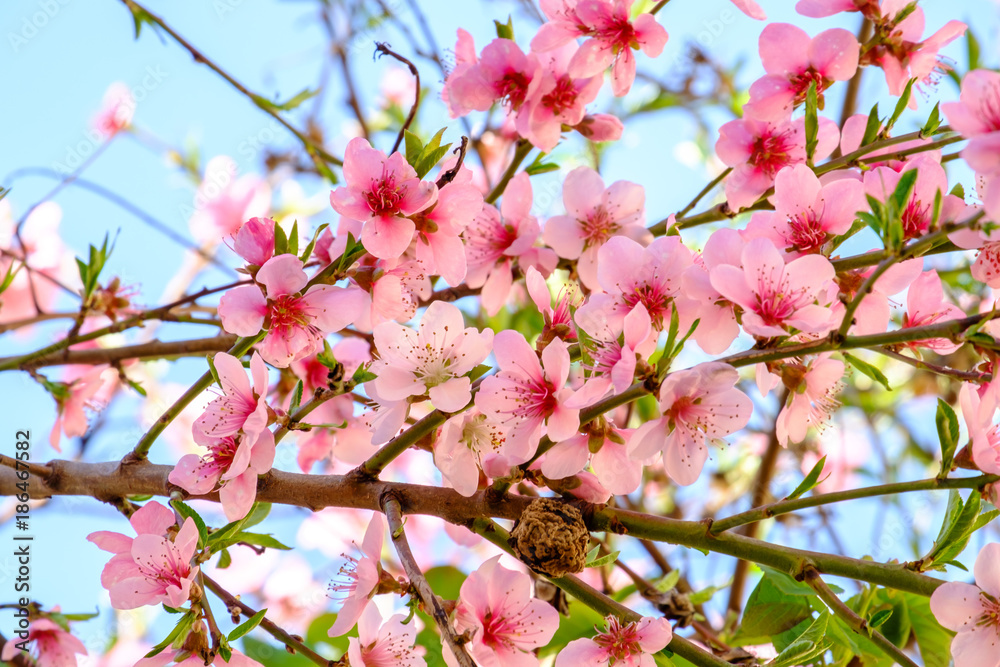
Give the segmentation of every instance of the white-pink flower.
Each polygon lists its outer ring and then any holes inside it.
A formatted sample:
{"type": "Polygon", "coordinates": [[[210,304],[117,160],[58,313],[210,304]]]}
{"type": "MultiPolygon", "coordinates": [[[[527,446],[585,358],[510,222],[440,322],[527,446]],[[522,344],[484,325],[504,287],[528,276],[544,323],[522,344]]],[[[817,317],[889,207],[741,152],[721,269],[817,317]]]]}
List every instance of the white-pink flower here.
{"type": "MultiPolygon", "coordinates": [[[[499,564],[497,555],[485,562],[463,582],[455,614],[455,627],[459,634],[469,632],[472,638],[465,646],[470,655],[478,664],[491,667],[529,667],[537,664],[537,658],[529,651],[546,645],[551,639],[559,625],[559,616],[555,608],[543,601],[531,598],[531,578],[526,574],[511,570],[499,564]]],[[[445,648],[447,659],[451,659],[450,649],[445,648]]]]}
{"type": "Polygon", "coordinates": [[[607,240],[614,236],[625,236],[646,246],[652,241],[652,234],[644,227],[645,221],[644,211],[645,193],[642,186],[626,181],[617,181],[606,189],[599,173],[585,166],[575,169],[567,175],[563,185],[563,200],[568,214],[548,219],[544,231],[544,241],[561,257],[577,261],[577,269],[582,283],[591,290],[600,290],[597,273],[598,251],[607,240]]]}
{"type": "Polygon", "coordinates": [[[821,428],[840,405],[837,396],[844,386],[842,379],[845,371],[845,364],[841,361],[830,358],[830,353],[816,356],[804,364],[785,364],[783,378],[789,390],[787,403],[783,407],[776,420],[776,434],[779,444],[785,446],[790,442],[801,442],[805,437],[809,427],[821,428]]]}
{"type": "Polygon", "coordinates": [[[636,430],[629,443],[628,455],[635,460],[647,460],[661,452],[666,473],[679,485],[690,485],[698,478],[708,455],[705,437],[718,438],[730,434],[746,426],[754,409],[749,398],[735,386],[739,379],[737,371],[727,364],[719,362],[706,362],[692,368],[671,373],[660,386],[659,405],[663,417],[645,423],[636,430]]]}
{"type": "Polygon", "coordinates": [[[444,478],[457,492],[466,497],[471,497],[478,489],[480,478],[480,469],[499,469],[500,474],[506,474],[510,467],[502,455],[506,438],[503,427],[476,410],[470,410],[454,416],[443,425],[434,447],[434,461],[444,478]]]}
{"type": "Polygon", "coordinates": [[[957,582],[944,583],[933,592],[930,601],[931,610],[939,623],[956,634],[951,643],[951,652],[956,667],[997,667],[1000,663],[1000,564],[1000,544],[992,543],[984,546],[977,556],[974,568],[976,585],[957,582]]]}
{"type": "Polygon", "coordinates": [[[242,285],[226,292],[221,298],[218,310],[225,331],[242,336],[256,336],[267,324],[267,333],[259,347],[261,357],[273,366],[284,368],[292,362],[318,352],[322,347],[322,339],[327,334],[339,331],[358,319],[365,304],[364,294],[361,290],[327,285],[315,285],[302,293],[308,282],[301,260],[294,255],[284,254],[268,260],[257,273],[255,280],[264,288],[264,292],[256,285],[242,285]]]}
{"type": "Polygon", "coordinates": [[[1000,404],[997,386],[993,383],[983,386],[977,386],[966,383],[960,388],[959,397],[962,413],[968,429],[973,460],[981,471],[991,474],[1000,474],[1000,426],[993,422],[1000,404]]]}
{"type": "Polygon", "coordinates": [[[363,554],[360,560],[344,554],[348,561],[341,569],[339,574],[341,578],[330,583],[329,590],[346,596],[335,621],[328,631],[329,637],[337,637],[347,633],[356,624],[376,592],[381,576],[381,554],[384,538],[385,524],[381,514],[375,512],[363,537],[362,550],[363,554]]]}
{"type": "Polygon", "coordinates": [[[245,468],[245,460],[249,458],[249,450],[269,422],[269,407],[266,400],[268,385],[268,371],[260,355],[255,352],[251,355],[250,368],[253,381],[252,387],[241,361],[228,353],[220,352],[212,358],[224,394],[210,401],[203,413],[194,423],[194,430],[207,436],[222,437],[235,435],[241,431],[245,434],[247,441],[246,453],[240,456],[245,468]]]}
{"type": "Polygon", "coordinates": [[[464,408],[471,399],[471,381],[466,375],[490,354],[494,332],[489,328],[481,332],[473,327],[466,327],[461,309],[450,303],[435,300],[424,312],[417,331],[391,321],[376,326],[374,330],[375,347],[378,351],[378,357],[369,370],[378,377],[370,383],[375,386],[380,399],[395,402],[427,394],[436,408],[446,412],[456,412],[464,408]]]}
{"type": "Polygon", "coordinates": [[[592,638],[582,638],[571,641],[558,655],[555,662],[555,667],[653,667],[657,664],[652,656],[666,647],[673,637],[671,626],[665,618],[644,617],[640,620],[626,623],[610,615],[606,620],[606,629],[592,638]]]}
{"type": "Polygon", "coordinates": [[[805,255],[786,264],[783,256],[768,238],[757,238],[748,243],[741,254],[742,268],[730,265],[721,265],[714,268],[710,274],[711,285],[729,300],[743,308],[742,325],[748,333],[762,337],[785,336],[793,330],[811,333],[825,333],[837,325],[829,307],[835,271],[829,260],[822,255],[805,255]]]}
{"type": "Polygon", "coordinates": [[[364,223],[361,238],[366,250],[376,257],[383,259],[396,259],[405,252],[413,237],[416,227],[409,217],[431,206],[437,201],[438,189],[434,183],[421,181],[401,153],[397,152],[387,157],[382,151],[372,148],[366,139],[357,136],[349,142],[345,152],[343,172],[346,185],[333,190],[330,197],[331,205],[338,213],[364,223]]]}
{"type": "Polygon", "coordinates": [[[424,659],[417,654],[414,645],[416,634],[415,624],[411,622],[405,626],[403,622],[405,618],[402,614],[393,615],[383,623],[381,615],[375,605],[369,605],[362,614],[358,623],[358,637],[349,637],[348,656],[351,667],[416,667],[426,664],[424,659]]]}
{"type": "Polygon", "coordinates": [[[566,343],[557,339],[549,343],[542,352],[541,362],[522,334],[513,330],[504,330],[494,337],[494,351],[500,371],[484,380],[475,399],[476,407],[490,418],[503,425],[507,435],[504,452],[514,463],[524,462],[533,455],[540,438],[543,423],[547,424],[547,435],[555,443],[573,436],[579,427],[579,409],[567,407],[566,403],[574,391],[566,386],[571,362],[566,343]]]}
{"type": "MultiPolygon", "coordinates": [[[[941,280],[936,271],[931,270],[922,273],[911,284],[907,293],[907,310],[903,317],[902,328],[909,328],[926,326],[941,322],[965,317],[965,313],[947,299],[944,293],[941,280]]],[[[926,347],[941,355],[952,354],[962,345],[945,338],[936,338],[905,343],[911,348],[926,347]]]]}

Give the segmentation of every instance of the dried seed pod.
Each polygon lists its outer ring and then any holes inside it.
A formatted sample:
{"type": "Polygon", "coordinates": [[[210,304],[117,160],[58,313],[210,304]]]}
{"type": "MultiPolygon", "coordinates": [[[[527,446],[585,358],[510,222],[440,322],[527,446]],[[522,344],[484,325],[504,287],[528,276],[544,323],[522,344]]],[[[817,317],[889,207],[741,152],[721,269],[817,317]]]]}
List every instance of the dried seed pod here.
{"type": "Polygon", "coordinates": [[[511,532],[510,545],[525,563],[538,572],[554,577],[581,572],[585,566],[589,534],[580,511],[574,507],[553,499],[541,498],[533,501],[524,511],[511,532]]]}

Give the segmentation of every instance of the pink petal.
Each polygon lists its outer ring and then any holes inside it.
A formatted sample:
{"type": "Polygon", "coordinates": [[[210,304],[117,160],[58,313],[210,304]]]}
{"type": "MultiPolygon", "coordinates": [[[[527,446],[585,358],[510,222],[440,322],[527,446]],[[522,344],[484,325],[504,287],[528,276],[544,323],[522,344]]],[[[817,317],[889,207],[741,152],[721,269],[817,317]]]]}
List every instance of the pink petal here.
{"type": "Polygon", "coordinates": [[[265,317],[268,312],[266,299],[256,285],[245,285],[233,288],[224,294],[220,299],[218,310],[223,327],[227,332],[245,337],[254,336],[261,331],[265,317]]]}
{"type": "Polygon", "coordinates": [[[268,298],[275,298],[279,296],[296,294],[307,284],[308,279],[300,259],[294,255],[288,254],[283,254],[270,259],[261,267],[256,276],[257,282],[265,286],[268,298]]]}

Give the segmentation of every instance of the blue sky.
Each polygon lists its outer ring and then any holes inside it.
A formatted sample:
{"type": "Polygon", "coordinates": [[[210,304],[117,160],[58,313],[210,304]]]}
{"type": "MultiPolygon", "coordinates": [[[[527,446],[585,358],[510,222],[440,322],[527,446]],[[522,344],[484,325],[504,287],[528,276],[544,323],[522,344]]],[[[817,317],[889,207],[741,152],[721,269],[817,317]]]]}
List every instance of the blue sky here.
{"type": "MultiPolygon", "coordinates": [[[[27,168],[57,169],[87,155],[94,145],[87,130],[108,85],[123,81],[137,94],[136,124],[170,146],[196,147],[203,160],[224,154],[235,158],[240,173],[261,173],[262,144],[275,151],[296,147],[294,138],[175,43],[146,27],[137,41],[126,6],[114,0],[7,0],[0,15],[0,76],[6,95],[0,125],[0,185],[14,188],[9,196],[16,218],[53,186],[54,180],[23,172],[27,168]]],[[[317,84],[326,37],[312,3],[232,0],[182,4],[151,0],[147,6],[253,91],[280,101],[317,84]]],[[[39,599],[47,605],[62,603],[70,611],[90,609],[103,593],[96,576],[106,559],[83,538],[92,530],[125,528],[112,509],[94,502],[59,499],[33,517],[38,535],[34,575],[39,599]]],[[[184,250],[110,203],[82,189],[71,187],[59,194],[63,239],[79,254],[108,234],[118,237],[107,271],[141,287],[139,302],[153,305],[178,264],[184,250]]],[[[695,137],[695,125],[683,110],[638,118],[628,126],[620,145],[608,151],[602,172],[607,182],[624,178],[646,185],[648,219],[652,222],[683,206],[711,176],[704,169],[677,159],[684,145],[695,137]]],[[[640,55],[639,67],[669,79],[681,65],[687,42],[699,42],[720,63],[747,62],[739,79],[745,86],[762,73],[753,58],[762,24],[742,16],[727,0],[674,0],[658,15],[671,37],[663,56],[654,63],[640,55]]],[[[118,137],[83,177],[118,193],[181,235],[189,236],[187,220],[196,185],[160,154],[130,137],[118,137]]],[[[524,47],[535,25],[511,2],[453,3],[436,0],[424,3],[435,38],[443,49],[451,49],[459,25],[473,33],[479,49],[494,36],[492,20],[513,12],[515,33],[524,47]]],[[[51,399],[23,374],[3,373],[0,382],[6,429],[32,429],[35,461],[55,457],[46,441],[55,411],[51,399]]],[[[995,3],[982,0],[923,3],[932,30],[953,17],[970,22],[982,43],[982,61],[996,66],[998,14],[995,3]]],[[[392,63],[371,59],[373,40],[385,40],[406,55],[410,45],[398,32],[377,30],[347,37],[363,106],[375,108],[380,77],[392,63]]],[[[94,440],[93,460],[117,459],[124,452],[122,434],[135,431],[137,401],[128,398],[109,413],[110,433],[94,440]]],[[[341,154],[353,123],[337,78],[337,84],[325,93],[319,117],[327,132],[326,145],[341,154]]],[[[442,76],[430,62],[416,58],[424,83],[432,92],[421,109],[420,128],[432,131],[448,124],[447,140],[458,139],[462,126],[448,118],[438,98],[442,76]]],[[[857,29],[857,15],[818,20],[797,18],[786,0],[762,0],[771,20],[794,21],[812,34],[831,26],[857,29]]],[[[41,347],[62,329],[62,325],[36,328],[31,337],[0,336],[0,356],[41,347]]],[[[868,71],[861,86],[861,100],[887,100],[881,72],[868,71]]],[[[186,361],[170,371],[170,378],[181,383],[203,372],[202,364],[186,361]]],[[[325,196],[328,187],[313,178],[300,179],[306,194],[325,196]]],[[[227,279],[219,271],[206,271],[194,285],[214,285],[227,279]]],[[[964,43],[955,43],[945,52],[964,70],[964,43]]],[[[919,112],[901,124],[901,132],[925,117],[931,105],[922,103],[919,112]]],[[[328,208],[308,222],[311,227],[336,220],[328,208]]],[[[650,91],[638,82],[627,103],[641,101],[650,91]]],[[[533,180],[537,191],[560,178],[551,173],[533,180]]],[[[706,120],[714,127],[729,119],[725,112],[713,111],[706,120]]],[[[0,566],[0,602],[11,596],[0,566]]],[[[407,0],[388,0],[388,6],[407,14],[407,0]]],[[[558,149],[553,159],[569,166],[573,156],[558,149]]],[[[947,79],[939,85],[943,96],[958,95],[947,79]]],[[[393,136],[383,132],[375,142],[389,149],[393,136]]],[[[0,546],[8,544],[11,528],[0,526],[0,546]]],[[[169,326],[160,330],[163,338],[186,334],[169,326]]],[[[562,212],[557,198],[540,215],[562,212]]],[[[301,109],[287,115],[295,125],[302,125],[301,109]]],[[[840,98],[830,94],[828,109],[839,109],[840,98]]],[[[65,442],[64,455],[76,453],[76,444],[65,442]]],[[[9,623],[1,622],[0,631],[9,635],[9,623]]]]}

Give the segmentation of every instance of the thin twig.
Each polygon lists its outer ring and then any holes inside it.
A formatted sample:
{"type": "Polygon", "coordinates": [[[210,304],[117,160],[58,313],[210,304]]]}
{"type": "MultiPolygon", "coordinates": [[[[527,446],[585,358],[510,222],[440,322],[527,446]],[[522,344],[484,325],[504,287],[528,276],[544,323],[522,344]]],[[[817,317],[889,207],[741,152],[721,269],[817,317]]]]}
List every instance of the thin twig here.
{"type": "Polygon", "coordinates": [[[411,61],[390,49],[388,45],[384,43],[376,43],[376,58],[379,54],[388,55],[407,66],[410,72],[415,78],[415,98],[408,115],[400,129],[395,142],[390,153],[396,152],[403,141],[405,133],[412,123],[414,119],[420,103],[421,95],[420,91],[421,87],[419,71],[411,61]]]}
{"type": "Polygon", "coordinates": [[[387,519],[391,538],[404,569],[414,590],[421,601],[425,610],[430,614],[439,628],[442,638],[461,667],[475,667],[475,663],[465,649],[462,641],[457,634],[440,599],[433,591],[416,562],[405,535],[402,511],[399,500],[391,494],[386,494],[381,501],[382,509],[387,519]]]}

